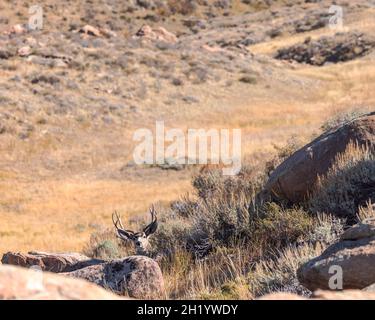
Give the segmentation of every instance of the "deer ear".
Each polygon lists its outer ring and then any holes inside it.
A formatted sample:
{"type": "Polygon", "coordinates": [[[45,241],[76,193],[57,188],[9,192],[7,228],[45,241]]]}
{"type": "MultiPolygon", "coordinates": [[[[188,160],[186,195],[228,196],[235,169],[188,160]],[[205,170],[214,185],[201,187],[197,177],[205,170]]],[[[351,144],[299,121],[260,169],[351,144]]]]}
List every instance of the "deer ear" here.
{"type": "Polygon", "coordinates": [[[124,240],[134,240],[134,234],[128,231],[129,230],[124,230],[118,229],[117,232],[119,237],[124,240]]]}
{"type": "Polygon", "coordinates": [[[156,231],[158,227],[158,223],[156,220],[152,225],[150,229],[150,235],[156,232],[156,231]]]}

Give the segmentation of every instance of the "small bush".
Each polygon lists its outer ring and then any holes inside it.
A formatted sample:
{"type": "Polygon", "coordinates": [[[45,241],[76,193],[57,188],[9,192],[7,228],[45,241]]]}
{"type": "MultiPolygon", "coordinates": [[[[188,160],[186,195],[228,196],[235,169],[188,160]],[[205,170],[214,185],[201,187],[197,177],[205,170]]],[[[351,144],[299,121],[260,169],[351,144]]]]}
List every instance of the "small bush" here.
{"type": "Polygon", "coordinates": [[[292,245],[279,252],[276,258],[261,261],[257,263],[253,271],[249,273],[248,278],[250,289],[254,296],[258,297],[273,292],[289,292],[305,296],[309,296],[311,292],[299,284],[297,277],[297,271],[300,266],[311,259],[321,254],[322,250],[322,245],[315,246],[307,244],[297,247],[292,245]]]}
{"type": "Polygon", "coordinates": [[[291,243],[294,243],[301,238],[313,230],[314,226],[314,219],[306,212],[300,208],[295,208],[285,209],[274,203],[267,203],[262,210],[264,211],[263,216],[259,219],[256,220],[253,232],[252,233],[252,240],[258,248],[262,248],[275,250],[280,249],[291,243]]]}
{"type": "Polygon", "coordinates": [[[358,219],[358,220],[362,222],[367,219],[371,219],[375,218],[375,205],[370,201],[364,206],[359,208],[358,219]]]}
{"type": "Polygon", "coordinates": [[[257,83],[257,79],[253,76],[243,76],[238,80],[241,82],[249,84],[255,84],[257,83]]]}
{"type": "Polygon", "coordinates": [[[84,249],[84,254],[90,257],[99,259],[108,260],[112,259],[121,258],[134,254],[134,249],[130,241],[128,244],[115,237],[115,232],[111,229],[104,229],[97,232],[92,235],[89,242],[84,249]]]}
{"type": "Polygon", "coordinates": [[[258,174],[257,168],[245,167],[238,176],[232,177],[222,177],[220,170],[212,170],[204,171],[193,179],[193,184],[199,198],[197,202],[198,206],[190,216],[193,224],[193,229],[197,230],[202,241],[207,241],[213,246],[227,246],[239,239],[249,239],[251,235],[251,225],[253,212],[250,209],[251,202],[255,200],[255,196],[261,190],[264,183],[264,177],[258,174]]]}
{"type": "Polygon", "coordinates": [[[332,118],[327,121],[320,127],[323,132],[327,132],[335,128],[337,128],[348,122],[349,122],[361,116],[366,114],[368,111],[365,109],[361,108],[357,108],[348,112],[340,113],[336,115],[332,118]]]}
{"type": "Polygon", "coordinates": [[[359,211],[359,206],[363,206],[369,201],[375,201],[375,155],[367,148],[358,146],[354,144],[350,144],[344,153],[340,154],[326,176],[320,178],[318,185],[309,202],[310,208],[313,212],[325,212],[333,214],[340,217],[346,218],[348,223],[351,224],[358,222],[357,215],[359,211]]]}
{"type": "Polygon", "coordinates": [[[308,243],[313,244],[319,243],[325,246],[331,245],[338,240],[340,236],[344,231],[346,224],[346,220],[338,218],[334,216],[325,214],[318,214],[314,221],[314,225],[313,230],[306,235],[304,241],[308,243]]]}
{"type": "Polygon", "coordinates": [[[31,81],[32,84],[42,83],[46,83],[51,85],[55,85],[59,83],[60,83],[60,78],[54,75],[48,75],[42,74],[44,75],[39,75],[32,77],[30,81],[31,81]]]}
{"type": "Polygon", "coordinates": [[[94,248],[93,255],[98,258],[113,258],[117,257],[119,252],[117,244],[110,240],[106,240],[100,243],[94,248]]]}
{"type": "Polygon", "coordinates": [[[197,5],[195,0],[168,0],[167,2],[169,10],[172,14],[190,15],[194,13],[197,9],[197,5]]]}

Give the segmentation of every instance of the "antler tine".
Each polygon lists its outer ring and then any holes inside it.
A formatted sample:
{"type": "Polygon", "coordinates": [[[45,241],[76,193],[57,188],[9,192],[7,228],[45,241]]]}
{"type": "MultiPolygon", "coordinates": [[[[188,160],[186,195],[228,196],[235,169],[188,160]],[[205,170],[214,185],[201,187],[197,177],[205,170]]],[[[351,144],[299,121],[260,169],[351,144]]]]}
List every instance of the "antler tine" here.
{"type": "Polygon", "coordinates": [[[151,221],[153,222],[155,218],[155,214],[156,215],[154,204],[153,206],[153,203],[150,209],[151,219],[152,217],[151,221]]]}
{"type": "Polygon", "coordinates": [[[130,230],[126,230],[123,225],[121,219],[120,215],[115,211],[112,215],[112,220],[117,232],[117,236],[122,240],[133,239],[134,235],[134,231],[130,230]]]}
{"type": "Polygon", "coordinates": [[[147,236],[155,232],[157,228],[158,223],[157,222],[157,216],[156,211],[154,205],[152,205],[149,211],[151,215],[152,220],[151,223],[144,228],[144,232],[145,232],[147,236]]]}
{"type": "Polygon", "coordinates": [[[115,210],[112,214],[112,220],[113,224],[117,230],[118,228],[118,216],[116,211],[115,210]],[[114,219],[116,218],[117,220],[114,219]]]}
{"type": "Polygon", "coordinates": [[[118,211],[114,211],[113,216],[112,214],[112,219],[114,224],[117,230],[118,228],[119,230],[118,226],[119,224],[120,228],[124,229],[121,219],[120,215],[116,212],[118,211]],[[114,220],[114,216],[116,217],[116,221],[114,220]]]}

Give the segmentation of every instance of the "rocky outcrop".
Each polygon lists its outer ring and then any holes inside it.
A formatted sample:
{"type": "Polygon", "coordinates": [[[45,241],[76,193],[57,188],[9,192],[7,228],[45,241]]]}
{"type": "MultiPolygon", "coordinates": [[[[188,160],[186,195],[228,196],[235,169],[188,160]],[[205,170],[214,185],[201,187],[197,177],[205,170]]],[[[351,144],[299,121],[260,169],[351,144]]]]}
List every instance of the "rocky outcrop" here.
{"type": "Polygon", "coordinates": [[[177,37],[172,33],[166,30],[165,28],[161,27],[152,28],[148,25],[144,25],[137,31],[133,38],[136,39],[142,39],[165,42],[168,43],[173,43],[177,42],[177,37]]]}
{"type": "Polygon", "coordinates": [[[34,252],[30,252],[26,254],[22,253],[14,252],[9,252],[4,254],[1,260],[2,264],[6,264],[24,267],[28,267],[35,266],[39,268],[44,271],[48,271],[57,273],[62,272],[67,272],[72,271],[89,266],[90,265],[97,264],[103,262],[102,260],[92,259],[86,256],[76,253],[56,253],[34,252]]]}
{"type": "Polygon", "coordinates": [[[312,291],[319,289],[330,289],[330,280],[334,275],[338,276],[339,267],[342,271],[342,285],[343,289],[363,289],[375,283],[375,219],[369,219],[352,227],[342,234],[339,242],[330,246],[318,257],[313,259],[300,267],[297,273],[299,282],[307,288],[312,291]]]}
{"type": "MultiPolygon", "coordinates": [[[[352,60],[365,55],[375,48],[375,39],[367,35],[360,33],[339,33],[334,36],[330,37],[325,36],[317,40],[306,39],[304,43],[295,45],[287,48],[280,49],[275,56],[276,59],[295,61],[301,63],[305,63],[313,65],[321,66],[328,62],[333,63],[352,60]]],[[[303,30],[305,29],[303,25],[303,30]]]]}
{"type": "Polygon", "coordinates": [[[163,297],[164,293],[164,283],[161,271],[156,261],[144,256],[131,256],[121,260],[116,260],[91,266],[64,274],[68,276],[87,280],[112,291],[118,294],[140,299],[159,299],[163,297]]]}
{"type": "Polygon", "coordinates": [[[375,150],[375,112],[359,117],[325,133],[317,138],[313,141],[296,152],[288,158],[273,171],[266,185],[266,189],[275,196],[295,203],[303,201],[316,184],[318,177],[326,174],[333,163],[338,154],[344,152],[350,142],[355,142],[361,146],[366,145],[375,150]]]}
{"type": "Polygon", "coordinates": [[[80,279],[74,279],[46,272],[37,271],[14,266],[0,265],[0,300],[6,299],[49,300],[111,300],[120,299],[120,297],[97,286],[96,285],[80,279]]]}
{"type": "Polygon", "coordinates": [[[117,34],[113,31],[107,28],[100,28],[102,27],[97,28],[93,26],[89,25],[85,25],[85,26],[78,30],[78,31],[84,38],[88,38],[88,36],[99,37],[105,37],[109,38],[113,37],[117,37],[117,34]]]}
{"type": "Polygon", "coordinates": [[[20,35],[28,32],[27,26],[21,24],[17,24],[11,27],[7,30],[2,33],[5,35],[14,35],[12,34],[20,35]]]}
{"type": "Polygon", "coordinates": [[[79,32],[83,34],[97,37],[101,37],[102,35],[102,34],[99,29],[94,27],[90,25],[86,25],[80,29],[79,32]]]}

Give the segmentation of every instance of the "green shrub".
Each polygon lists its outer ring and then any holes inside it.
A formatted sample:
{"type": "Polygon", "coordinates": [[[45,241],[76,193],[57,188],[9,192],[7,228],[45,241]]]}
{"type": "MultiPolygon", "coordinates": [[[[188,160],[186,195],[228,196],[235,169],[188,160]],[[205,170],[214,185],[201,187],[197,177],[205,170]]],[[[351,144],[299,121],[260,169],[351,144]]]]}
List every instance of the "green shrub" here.
{"type": "Polygon", "coordinates": [[[263,212],[261,217],[256,220],[253,230],[253,237],[252,241],[260,248],[271,249],[276,250],[296,241],[307,235],[307,234],[313,230],[314,226],[314,220],[310,215],[301,208],[291,208],[285,209],[275,203],[266,203],[262,209],[263,212]]]}
{"type": "Polygon", "coordinates": [[[134,254],[134,248],[130,242],[126,243],[117,238],[116,237],[114,231],[111,229],[104,229],[97,232],[92,235],[89,242],[84,249],[84,254],[90,257],[99,259],[108,260],[112,259],[121,258],[134,254]]]}
{"type": "Polygon", "coordinates": [[[106,240],[100,243],[94,248],[93,255],[98,258],[114,258],[118,257],[119,253],[119,251],[118,247],[116,243],[110,240],[106,240]]]}

